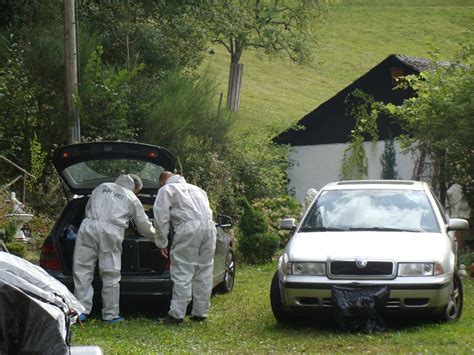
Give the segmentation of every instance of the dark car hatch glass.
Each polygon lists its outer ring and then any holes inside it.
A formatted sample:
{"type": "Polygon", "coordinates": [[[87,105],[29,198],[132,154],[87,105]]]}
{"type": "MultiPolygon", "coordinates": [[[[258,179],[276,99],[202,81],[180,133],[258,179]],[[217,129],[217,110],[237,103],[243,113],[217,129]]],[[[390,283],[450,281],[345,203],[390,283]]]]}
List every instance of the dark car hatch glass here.
{"type": "Polygon", "coordinates": [[[114,181],[121,174],[133,173],[140,176],[143,182],[143,188],[141,192],[145,194],[155,194],[159,186],[159,176],[162,171],[167,170],[173,171],[175,167],[175,159],[167,150],[162,147],[138,143],[118,142],[94,142],[76,144],[62,147],[56,150],[53,157],[53,162],[59,174],[66,185],[74,194],[81,195],[88,194],[101,183],[114,181]]]}

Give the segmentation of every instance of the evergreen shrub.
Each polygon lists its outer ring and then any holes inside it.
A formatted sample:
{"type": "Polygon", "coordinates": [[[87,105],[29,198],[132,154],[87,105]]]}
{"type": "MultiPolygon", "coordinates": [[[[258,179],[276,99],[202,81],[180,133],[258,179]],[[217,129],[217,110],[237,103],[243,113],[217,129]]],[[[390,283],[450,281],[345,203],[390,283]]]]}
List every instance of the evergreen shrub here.
{"type": "Polygon", "coordinates": [[[260,233],[244,236],[239,239],[238,245],[241,256],[247,263],[252,264],[263,264],[272,260],[273,256],[274,256],[279,244],[279,238],[276,234],[268,233],[260,233]]]}
{"type": "Polygon", "coordinates": [[[271,261],[279,245],[279,236],[268,231],[268,224],[262,212],[253,208],[247,199],[243,198],[241,202],[244,211],[239,224],[240,234],[238,241],[238,250],[243,260],[251,264],[262,264],[271,261]]]}

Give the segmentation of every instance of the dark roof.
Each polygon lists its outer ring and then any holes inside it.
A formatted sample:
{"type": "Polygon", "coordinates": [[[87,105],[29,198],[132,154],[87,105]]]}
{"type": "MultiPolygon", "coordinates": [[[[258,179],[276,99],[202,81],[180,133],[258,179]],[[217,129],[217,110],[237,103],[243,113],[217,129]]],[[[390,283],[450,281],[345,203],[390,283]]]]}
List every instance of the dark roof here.
{"type": "Polygon", "coordinates": [[[423,58],[403,55],[395,55],[395,57],[408,66],[409,66],[413,69],[418,72],[421,72],[429,68],[432,64],[431,60],[423,58]]]}
{"type": "MultiPolygon", "coordinates": [[[[431,61],[421,58],[392,54],[344,89],[299,120],[297,125],[305,127],[305,129],[297,129],[291,128],[281,133],[272,140],[279,144],[289,144],[294,146],[339,143],[346,143],[355,124],[355,119],[347,115],[346,99],[356,88],[372,96],[377,101],[388,103],[400,104],[406,99],[413,96],[413,91],[409,89],[393,89],[396,85],[393,80],[392,73],[396,72],[403,75],[417,74],[431,66],[431,61]]],[[[401,127],[388,116],[382,115],[378,118],[379,139],[383,140],[400,135],[402,131],[401,127]]]]}

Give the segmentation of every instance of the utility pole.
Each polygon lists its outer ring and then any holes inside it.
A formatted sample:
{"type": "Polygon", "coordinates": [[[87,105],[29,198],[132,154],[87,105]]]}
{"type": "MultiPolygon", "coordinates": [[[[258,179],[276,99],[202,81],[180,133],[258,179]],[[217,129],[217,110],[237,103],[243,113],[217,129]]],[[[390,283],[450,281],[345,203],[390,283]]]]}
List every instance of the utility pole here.
{"type": "Polygon", "coordinates": [[[75,0],[64,0],[64,37],[65,41],[64,45],[65,61],[65,91],[66,95],[67,117],[70,128],[69,143],[75,143],[80,142],[80,122],[78,112],[77,114],[73,96],[78,94],[78,63],[77,46],[76,25],[75,0]]]}

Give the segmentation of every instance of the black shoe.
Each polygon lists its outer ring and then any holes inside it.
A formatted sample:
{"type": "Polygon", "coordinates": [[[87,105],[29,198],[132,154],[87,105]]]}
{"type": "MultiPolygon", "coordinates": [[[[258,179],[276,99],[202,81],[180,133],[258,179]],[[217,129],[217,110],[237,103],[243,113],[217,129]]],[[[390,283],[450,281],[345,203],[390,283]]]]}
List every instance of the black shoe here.
{"type": "Polygon", "coordinates": [[[168,315],[168,316],[160,318],[158,318],[158,323],[161,324],[170,324],[179,325],[183,323],[183,319],[174,318],[174,317],[168,315]]]}
{"type": "Polygon", "coordinates": [[[191,320],[195,322],[202,322],[206,320],[207,318],[208,317],[195,316],[191,316],[190,319],[191,320]]]}

